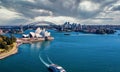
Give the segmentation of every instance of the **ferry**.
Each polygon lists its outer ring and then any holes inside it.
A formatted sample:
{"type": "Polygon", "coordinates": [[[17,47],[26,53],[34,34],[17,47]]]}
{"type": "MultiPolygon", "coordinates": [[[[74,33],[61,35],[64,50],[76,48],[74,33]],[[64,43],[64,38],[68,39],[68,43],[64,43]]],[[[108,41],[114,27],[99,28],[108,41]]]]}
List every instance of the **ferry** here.
{"type": "Polygon", "coordinates": [[[65,69],[62,68],[62,67],[55,64],[51,64],[48,68],[50,71],[51,72],[66,72],[65,69]]]}

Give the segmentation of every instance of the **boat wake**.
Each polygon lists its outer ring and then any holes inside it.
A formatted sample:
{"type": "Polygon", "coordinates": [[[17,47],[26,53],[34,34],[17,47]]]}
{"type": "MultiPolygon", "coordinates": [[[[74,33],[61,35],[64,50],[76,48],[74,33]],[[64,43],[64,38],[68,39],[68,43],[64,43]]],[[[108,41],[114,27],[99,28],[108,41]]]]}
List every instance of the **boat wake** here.
{"type": "Polygon", "coordinates": [[[47,67],[51,66],[49,65],[51,64],[49,64],[42,59],[41,54],[39,54],[39,58],[42,63],[47,67]]]}
{"type": "Polygon", "coordinates": [[[49,64],[43,60],[42,55],[41,57],[41,53],[40,51],[39,57],[40,61],[48,68],[50,72],[66,72],[64,68],[60,66],[53,63],[47,55],[47,59],[50,64],[49,64]]]}
{"type": "Polygon", "coordinates": [[[54,64],[50,59],[47,55],[47,59],[50,64],[54,64]]]}
{"type": "Polygon", "coordinates": [[[40,52],[39,52],[39,58],[40,60],[49,69],[50,72],[66,72],[65,69],[64,69],[61,66],[54,64],[49,57],[49,58],[48,55],[46,54],[45,49],[44,50],[40,50],[40,52]],[[43,58],[43,56],[45,57],[43,58]],[[45,59],[45,60],[44,60],[45,59]]]}
{"type": "Polygon", "coordinates": [[[54,64],[50,59],[48,56],[49,55],[46,55],[48,63],[44,61],[41,55],[42,55],[40,51],[39,57],[40,61],[47,67],[48,67],[52,64],[54,64]]]}

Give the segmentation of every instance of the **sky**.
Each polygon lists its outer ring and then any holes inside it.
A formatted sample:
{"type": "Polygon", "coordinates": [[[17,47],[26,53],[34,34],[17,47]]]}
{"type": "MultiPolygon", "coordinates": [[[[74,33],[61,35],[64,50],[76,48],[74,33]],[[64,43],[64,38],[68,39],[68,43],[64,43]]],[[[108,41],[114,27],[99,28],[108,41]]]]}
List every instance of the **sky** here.
{"type": "Polygon", "coordinates": [[[72,23],[89,24],[110,24],[108,25],[116,24],[120,25],[120,0],[0,0],[0,25],[21,25],[28,24],[34,22],[45,21],[52,22],[56,24],[62,24],[67,21],[71,22],[72,23]]]}

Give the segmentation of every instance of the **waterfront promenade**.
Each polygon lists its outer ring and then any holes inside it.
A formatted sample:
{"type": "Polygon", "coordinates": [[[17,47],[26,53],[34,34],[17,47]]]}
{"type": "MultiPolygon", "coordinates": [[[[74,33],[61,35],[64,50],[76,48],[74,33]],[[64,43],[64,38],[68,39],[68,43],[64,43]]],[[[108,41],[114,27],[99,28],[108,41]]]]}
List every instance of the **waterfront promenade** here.
{"type": "Polygon", "coordinates": [[[49,41],[54,39],[54,37],[47,37],[47,39],[42,37],[43,38],[17,38],[17,43],[29,43],[36,42],[40,42],[44,41],[49,40],[49,41]]]}

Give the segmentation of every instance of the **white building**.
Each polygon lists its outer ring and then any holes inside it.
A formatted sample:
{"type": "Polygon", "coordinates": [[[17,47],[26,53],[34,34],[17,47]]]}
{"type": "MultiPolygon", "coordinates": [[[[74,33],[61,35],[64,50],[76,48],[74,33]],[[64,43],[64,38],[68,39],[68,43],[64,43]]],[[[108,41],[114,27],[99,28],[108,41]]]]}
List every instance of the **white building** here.
{"type": "Polygon", "coordinates": [[[47,31],[44,29],[37,28],[35,31],[36,32],[31,32],[28,34],[23,34],[23,37],[27,38],[28,37],[36,38],[43,37],[49,37],[51,33],[47,31]]]}

